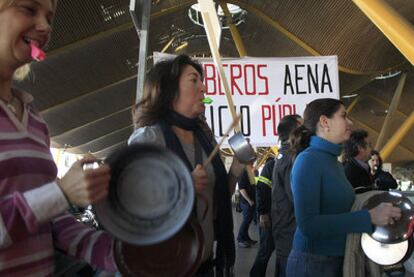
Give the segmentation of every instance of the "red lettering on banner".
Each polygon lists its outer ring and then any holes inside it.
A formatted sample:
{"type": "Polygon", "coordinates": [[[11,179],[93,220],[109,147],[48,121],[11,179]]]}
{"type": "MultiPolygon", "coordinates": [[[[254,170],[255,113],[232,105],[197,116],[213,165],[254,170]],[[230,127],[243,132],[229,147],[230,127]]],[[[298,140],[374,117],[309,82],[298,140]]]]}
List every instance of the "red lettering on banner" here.
{"type": "MultiPolygon", "coordinates": [[[[262,72],[263,68],[267,68],[267,64],[262,64],[258,65],[254,64],[223,64],[224,71],[228,73],[229,79],[229,87],[232,95],[236,94],[241,95],[269,95],[269,90],[268,77],[262,72]]],[[[216,71],[214,64],[204,63],[203,66],[205,78],[204,81],[206,88],[206,95],[225,95],[224,89],[219,75],[216,71]]]]}
{"type": "Polygon", "coordinates": [[[239,94],[242,95],[243,95],[243,93],[238,85],[237,86],[236,79],[240,79],[242,76],[242,72],[241,65],[237,64],[231,64],[230,67],[230,73],[231,87],[231,91],[234,96],[235,92],[235,88],[237,89],[239,94]],[[235,73],[236,70],[234,69],[238,69],[238,74],[235,73]]]}
{"type": "Polygon", "coordinates": [[[262,68],[267,68],[267,65],[265,64],[261,64],[257,66],[258,70],[257,75],[258,75],[258,79],[264,80],[265,86],[264,91],[262,92],[258,92],[259,95],[268,95],[269,93],[268,78],[266,76],[262,76],[261,71],[262,68]]]}
{"type": "Polygon", "coordinates": [[[206,95],[215,95],[216,93],[216,80],[215,82],[216,76],[216,70],[214,65],[212,64],[204,64],[204,82],[206,89],[206,95]]]}
{"type": "Polygon", "coordinates": [[[255,76],[256,76],[255,72],[255,68],[253,64],[246,64],[244,67],[244,80],[245,94],[248,95],[255,95],[256,93],[256,80],[255,76]],[[251,78],[253,86],[252,87],[252,91],[249,91],[249,83],[250,79],[247,77],[252,76],[252,78],[251,78]],[[247,71],[248,69],[250,68],[252,73],[250,74],[249,75],[247,71]]]}
{"type": "Polygon", "coordinates": [[[296,114],[296,105],[294,104],[281,104],[279,105],[262,105],[262,132],[263,136],[267,136],[268,128],[269,123],[270,125],[271,131],[274,136],[278,136],[277,130],[277,126],[279,122],[283,117],[287,115],[296,114]]]}
{"type": "Polygon", "coordinates": [[[271,106],[269,105],[263,105],[262,108],[262,126],[263,136],[266,136],[266,121],[270,120],[272,119],[271,112],[271,106]],[[264,114],[267,112],[267,115],[264,114]]]}

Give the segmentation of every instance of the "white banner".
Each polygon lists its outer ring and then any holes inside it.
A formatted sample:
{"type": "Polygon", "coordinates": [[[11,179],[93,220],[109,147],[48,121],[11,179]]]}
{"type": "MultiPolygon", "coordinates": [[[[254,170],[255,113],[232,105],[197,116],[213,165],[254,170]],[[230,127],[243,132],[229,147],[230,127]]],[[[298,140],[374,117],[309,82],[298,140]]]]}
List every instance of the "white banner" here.
{"type": "MultiPolygon", "coordinates": [[[[249,137],[252,146],[275,146],[277,142],[277,126],[281,118],[289,114],[298,114],[302,116],[307,103],[319,98],[332,98],[339,99],[339,86],[337,56],[320,56],[316,57],[263,58],[250,57],[246,58],[223,59],[223,63],[237,113],[242,114],[241,123],[241,130],[244,136],[249,137]]],[[[206,88],[205,96],[210,97],[214,102],[210,105],[206,105],[205,117],[218,140],[231,124],[232,120],[226,101],[225,94],[212,59],[198,59],[204,70],[204,81],[206,88]]],[[[154,62],[167,58],[171,58],[172,55],[158,53],[154,53],[154,62]]]]}

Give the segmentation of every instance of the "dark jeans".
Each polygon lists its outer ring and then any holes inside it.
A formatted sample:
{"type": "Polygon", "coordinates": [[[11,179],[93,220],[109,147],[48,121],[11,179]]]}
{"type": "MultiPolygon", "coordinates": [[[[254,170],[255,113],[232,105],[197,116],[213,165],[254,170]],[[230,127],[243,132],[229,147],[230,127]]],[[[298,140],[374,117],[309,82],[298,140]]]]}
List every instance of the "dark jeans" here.
{"type": "Polygon", "coordinates": [[[237,240],[241,242],[242,241],[246,241],[247,243],[250,239],[248,232],[250,224],[253,219],[255,212],[255,206],[251,207],[249,204],[244,201],[243,202],[241,199],[240,206],[242,210],[243,220],[240,226],[240,227],[237,240]]]}
{"type": "Polygon", "coordinates": [[[250,272],[250,277],[261,277],[266,275],[266,271],[268,262],[271,256],[274,249],[275,249],[272,235],[272,231],[271,227],[265,228],[259,227],[260,242],[259,247],[255,261],[252,268],[250,272]]]}
{"type": "Polygon", "coordinates": [[[292,250],[288,258],[287,269],[286,276],[291,277],[312,277],[316,276],[331,277],[342,277],[343,257],[324,256],[320,255],[316,255],[295,250],[292,250]]]}

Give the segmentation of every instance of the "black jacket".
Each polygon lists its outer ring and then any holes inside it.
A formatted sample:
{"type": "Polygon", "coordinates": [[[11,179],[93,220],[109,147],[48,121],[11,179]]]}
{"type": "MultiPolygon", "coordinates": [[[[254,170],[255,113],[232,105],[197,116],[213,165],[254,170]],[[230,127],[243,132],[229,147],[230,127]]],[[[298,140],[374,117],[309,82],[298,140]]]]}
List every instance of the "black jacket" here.
{"type": "Polygon", "coordinates": [[[277,256],[288,257],[292,246],[293,237],[296,227],[290,179],[290,175],[293,163],[292,158],[288,151],[288,145],[283,145],[279,151],[279,155],[275,161],[272,177],[272,197],[271,209],[272,231],[277,256]]]}
{"type": "Polygon", "coordinates": [[[260,216],[266,214],[270,215],[271,205],[272,178],[274,163],[275,165],[275,160],[270,160],[272,161],[267,162],[261,172],[260,177],[258,177],[256,192],[256,196],[257,210],[260,216]]]}
{"type": "Polygon", "coordinates": [[[396,181],[391,174],[385,171],[384,171],[380,168],[379,168],[373,177],[373,179],[377,188],[377,189],[382,190],[396,189],[398,186],[397,182],[396,181]]]}
{"type": "MultiPolygon", "coordinates": [[[[256,186],[250,184],[249,178],[246,170],[244,170],[238,182],[238,186],[239,190],[240,190],[244,189],[248,195],[250,199],[252,199],[254,202],[256,195],[256,186]]],[[[243,203],[247,204],[248,202],[241,193],[240,196],[240,201],[243,203]]],[[[259,175],[258,174],[258,172],[256,169],[254,172],[255,176],[259,175]]]]}
{"type": "Polygon", "coordinates": [[[351,158],[346,161],[345,160],[344,167],[345,173],[348,180],[352,185],[354,189],[357,193],[364,192],[373,188],[373,181],[370,173],[368,169],[368,171],[359,164],[354,158],[351,158]]]}

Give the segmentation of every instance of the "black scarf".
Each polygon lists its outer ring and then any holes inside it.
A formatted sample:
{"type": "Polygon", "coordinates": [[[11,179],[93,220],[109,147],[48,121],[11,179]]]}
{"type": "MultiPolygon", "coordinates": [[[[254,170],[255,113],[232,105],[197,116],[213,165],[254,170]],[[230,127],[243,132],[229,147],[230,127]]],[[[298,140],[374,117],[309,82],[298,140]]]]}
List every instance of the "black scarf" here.
{"type": "MultiPolygon", "coordinates": [[[[228,179],[226,170],[219,155],[220,154],[216,154],[212,161],[215,174],[214,203],[218,211],[218,215],[215,220],[214,225],[215,237],[217,241],[216,266],[218,270],[228,270],[233,267],[235,260],[235,247],[233,231],[233,222],[231,204],[228,186],[228,179]]],[[[186,130],[193,131],[194,134],[207,156],[212,152],[213,148],[212,142],[208,138],[201,126],[202,122],[198,119],[191,119],[183,116],[174,111],[169,111],[166,116],[165,120],[162,120],[159,124],[163,133],[167,148],[176,153],[185,163],[192,173],[193,168],[184,151],[178,138],[171,127],[173,125],[186,130]]]]}

